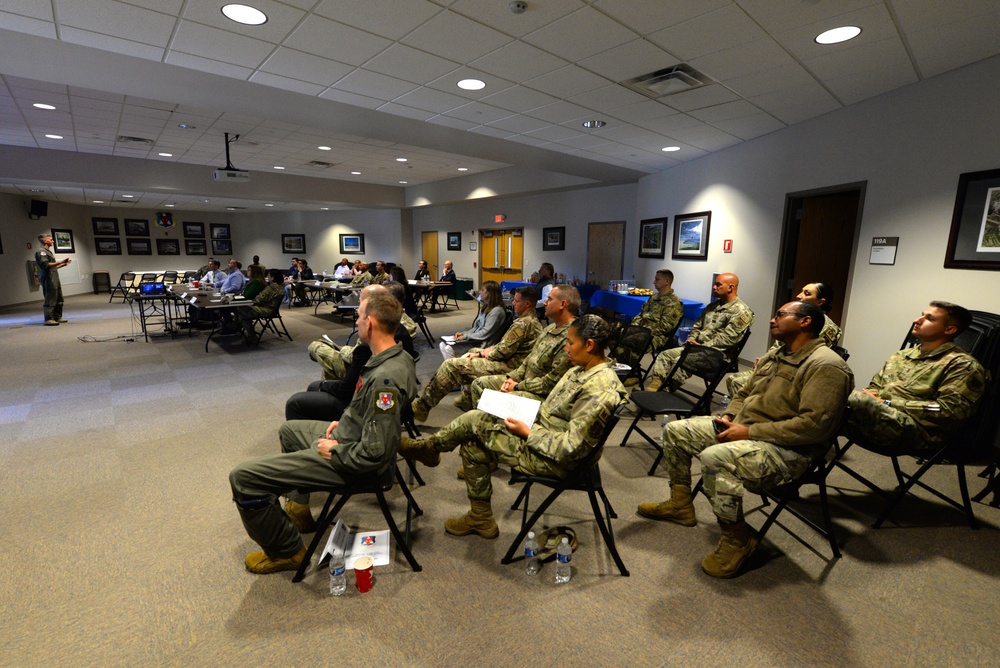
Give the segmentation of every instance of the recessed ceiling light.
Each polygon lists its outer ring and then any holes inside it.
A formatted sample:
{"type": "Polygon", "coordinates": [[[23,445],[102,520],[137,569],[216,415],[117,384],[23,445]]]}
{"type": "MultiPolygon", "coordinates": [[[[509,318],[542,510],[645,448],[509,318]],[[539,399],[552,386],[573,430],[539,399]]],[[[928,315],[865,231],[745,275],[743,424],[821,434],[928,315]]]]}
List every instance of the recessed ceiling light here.
{"type": "Polygon", "coordinates": [[[273,168],[277,170],[282,170],[287,169],[283,166],[274,166],[273,168]]]}
{"type": "Polygon", "coordinates": [[[458,169],[457,167],[457,171],[468,171],[468,168],[463,167],[459,167],[458,169]]]}
{"type": "Polygon", "coordinates": [[[40,103],[34,103],[32,106],[39,109],[48,110],[55,110],[56,107],[48,104],[40,103]]]}
{"type": "Polygon", "coordinates": [[[329,210],[329,207],[322,207],[319,209],[325,211],[329,210]]]}
{"type": "Polygon", "coordinates": [[[46,134],[45,136],[46,138],[60,140],[64,138],[63,136],[54,134],[46,134]]]}
{"type": "Polygon", "coordinates": [[[354,175],[360,175],[363,173],[359,171],[352,171],[351,174],[354,175]]]}
{"type": "Polygon", "coordinates": [[[158,155],[162,157],[172,157],[173,155],[172,153],[160,152],[158,155]]]}
{"type": "Polygon", "coordinates": [[[40,193],[43,191],[40,189],[31,188],[33,189],[28,190],[33,193],[40,193]]]}
{"type": "Polygon", "coordinates": [[[261,11],[246,5],[233,3],[224,6],[220,9],[226,17],[235,22],[246,25],[260,25],[265,23],[269,18],[261,11]]]}
{"type": "Polygon", "coordinates": [[[829,45],[844,42],[854,38],[862,32],[861,28],[856,26],[844,26],[828,30],[818,35],[815,40],[818,44],[829,45]]]}
{"type": "Polygon", "coordinates": [[[129,194],[123,194],[122,197],[125,198],[133,198],[136,196],[129,194]]]}
{"type": "Polygon", "coordinates": [[[332,148],[328,146],[319,146],[317,147],[319,150],[328,151],[332,150],[332,148]]]}
{"type": "Polygon", "coordinates": [[[164,206],[171,208],[175,207],[175,205],[173,204],[167,204],[164,206]]]}
{"type": "Polygon", "coordinates": [[[204,203],[208,203],[211,201],[208,199],[202,199],[201,202],[204,203]]]}
{"type": "Polygon", "coordinates": [[[396,161],[399,162],[407,162],[407,158],[396,158],[396,161]]]}
{"type": "Polygon", "coordinates": [[[265,203],[264,206],[267,207],[272,207],[275,205],[271,203],[265,203]]]}
{"type": "Polygon", "coordinates": [[[182,129],[196,129],[196,126],[189,124],[185,123],[182,123],[178,124],[178,127],[182,129]]]}
{"type": "Polygon", "coordinates": [[[486,87],[485,82],[477,79],[473,79],[464,79],[458,82],[457,85],[460,88],[466,90],[480,90],[486,87]]]}
{"type": "Polygon", "coordinates": [[[665,152],[673,152],[681,150],[681,147],[677,146],[668,146],[661,149],[661,150],[665,152]]]}
{"type": "Polygon", "coordinates": [[[602,120],[587,120],[582,123],[582,126],[589,129],[605,127],[604,126],[608,124],[602,120]]]}
{"type": "Polygon", "coordinates": [[[405,184],[409,183],[406,181],[402,181],[402,180],[398,182],[401,184],[405,184]]]}
{"type": "Polygon", "coordinates": [[[106,202],[102,200],[101,200],[94,200],[93,203],[96,204],[102,204],[106,202]]]}

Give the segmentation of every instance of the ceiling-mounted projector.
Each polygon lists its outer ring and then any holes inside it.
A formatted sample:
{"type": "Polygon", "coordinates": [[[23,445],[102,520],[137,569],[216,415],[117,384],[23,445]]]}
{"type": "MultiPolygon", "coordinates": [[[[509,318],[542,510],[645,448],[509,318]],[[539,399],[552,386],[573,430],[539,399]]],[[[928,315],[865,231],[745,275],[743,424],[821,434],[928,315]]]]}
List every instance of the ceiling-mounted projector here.
{"type": "Polygon", "coordinates": [[[229,181],[248,182],[250,179],[250,172],[245,170],[229,169],[218,169],[214,171],[214,181],[229,181]]]}

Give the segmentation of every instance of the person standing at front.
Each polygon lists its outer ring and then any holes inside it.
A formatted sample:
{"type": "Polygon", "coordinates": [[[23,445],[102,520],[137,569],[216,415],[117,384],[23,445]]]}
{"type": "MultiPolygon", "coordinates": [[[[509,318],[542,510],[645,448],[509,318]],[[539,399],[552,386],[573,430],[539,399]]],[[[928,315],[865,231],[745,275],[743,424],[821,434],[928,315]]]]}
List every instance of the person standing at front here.
{"type": "Polygon", "coordinates": [[[44,325],[49,326],[55,326],[68,321],[63,318],[63,305],[64,301],[58,273],[58,269],[67,265],[72,261],[69,257],[59,262],[50,250],[53,245],[53,236],[46,234],[37,236],[42,246],[35,254],[35,260],[39,269],[39,276],[44,298],[44,325]]]}

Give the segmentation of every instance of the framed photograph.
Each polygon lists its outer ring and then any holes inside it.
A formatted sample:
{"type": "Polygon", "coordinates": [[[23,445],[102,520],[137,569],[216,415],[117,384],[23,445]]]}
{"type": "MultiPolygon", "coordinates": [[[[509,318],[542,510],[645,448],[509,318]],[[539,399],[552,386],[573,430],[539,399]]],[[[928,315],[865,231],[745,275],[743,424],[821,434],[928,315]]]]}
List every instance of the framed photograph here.
{"type": "Polygon", "coordinates": [[[477,251],[478,245],[477,247],[477,242],[470,242],[469,246],[469,250],[472,251],[477,251]]]}
{"type": "Polygon", "coordinates": [[[356,254],[363,255],[365,251],[364,234],[339,234],[340,254],[356,254]]]}
{"type": "Polygon", "coordinates": [[[180,255],[180,244],[178,240],[174,239],[156,239],[157,255],[180,255]]]}
{"type": "Polygon", "coordinates": [[[126,237],[149,237],[149,224],[147,219],[130,219],[126,218],[124,221],[125,233],[126,237]]]}
{"type": "Polygon", "coordinates": [[[305,235],[299,234],[282,234],[281,236],[283,253],[306,253],[305,235]]]}
{"type": "Polygon", "coordinates": [[[447,232],[447,251],[461,251],[461,232],[447,232]]]}
{"type": "Polygon", "coordinates": [[[565,250],[565,227],[551,227],[547,228],[543,228],[543,251],[560,251],[565,250]]]}
{"type": "Polygon", "coordinates": [[[201,239],[191,240],[185,240],[185,251],[186,255],[207,255],[207,242],[201,239]]]}
{"type": "Polygon", "coordinates": [[[643,258],[654,258],[663,259],[665,256],[665,243],[668,220],[667,216],[662,218],[648,219],[640,221],[640,227],[639,248],[638,257],[643,258]]]}
{"type": "Polygon", "coordinates": [[[103,238],[95,240],[96,252],[97,255],[122,255],[122,248],[120,239],[114,238],[103,238]]]}
{"type": "Polygon", "coordinates": [[[96,236],[119,236],[118,218],[92,217],[92,222],[94,234],[96,236]]]}
{"type": "Polygon", "coordinates": [[[955,206],[944,264],[945,268],[988,270],[1000,270],[1000,169],[960,174],[955,206]]]}
{"type": "Polygon", "coordinates": [[[675,216],[672,252],[672,259],[707,260],[711,212],[688,213],[675,216]]]}
{"type": "Polygon", "coordinates": [[[212,249],[213,255],[231,255],[233,251],[232,241],[227,239],[223,240],[212,239],[212,249]]]}
{"type": "Polygon", "coordinates": [[[230,224],[216,224],[214,223],[209,225],[212,240],[231,239],[230,230],[230,224]]]}
{"type": "Polygon", "coordinates": [[[127,251],[129,255],[152,255],[152,244],[150,239],[133,239],[131,238],[126,240],[127,251]]]}
{"type": "Polygon", "coordinates": [[[55,252],[68,253],[75,253],[75,248],[72,230],[66,229],[60,229],[52,228],[51,232],[53,239],[53,249],[55,252]]]}
{"type": "Polygon", "coordinates": [[[205,230],[204,223],[200,222],[183,222],[183,232],[185,238],[190,238],[205,239],[205,230]]]}

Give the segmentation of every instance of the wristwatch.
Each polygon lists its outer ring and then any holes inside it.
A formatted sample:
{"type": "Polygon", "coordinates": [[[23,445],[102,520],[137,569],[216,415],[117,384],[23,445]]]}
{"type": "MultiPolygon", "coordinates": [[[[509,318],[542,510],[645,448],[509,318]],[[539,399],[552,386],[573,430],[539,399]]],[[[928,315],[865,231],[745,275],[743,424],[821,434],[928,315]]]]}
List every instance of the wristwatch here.
{"type": "Polygon", "coordinates": [[[884,405],[888,406],[886,407],[891,407],[891,400],[887,399],[883,401],[884,405]]]}

